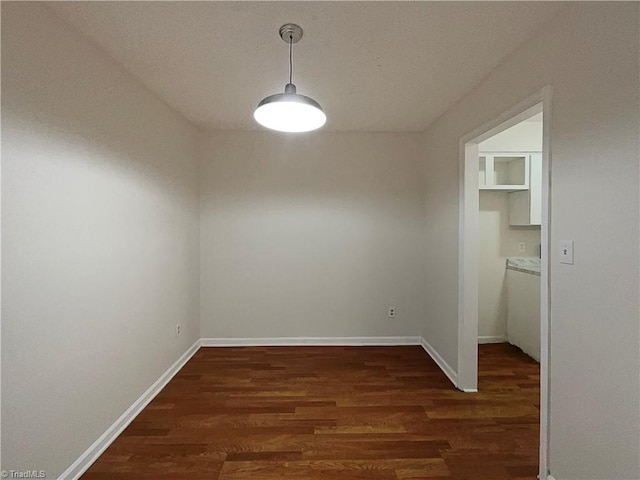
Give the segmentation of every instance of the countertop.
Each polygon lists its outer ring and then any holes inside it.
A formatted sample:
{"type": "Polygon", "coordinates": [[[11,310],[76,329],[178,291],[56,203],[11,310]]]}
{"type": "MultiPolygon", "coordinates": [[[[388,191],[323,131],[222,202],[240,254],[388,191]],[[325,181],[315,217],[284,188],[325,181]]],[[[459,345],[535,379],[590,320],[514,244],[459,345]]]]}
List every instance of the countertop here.
{"type": "Polygon", "coordinates": [[[541,259],[537,257],[508,257],[506,267],[507,269],[521,272],[537,276],[540,276],[541,264],[541,259]]]}

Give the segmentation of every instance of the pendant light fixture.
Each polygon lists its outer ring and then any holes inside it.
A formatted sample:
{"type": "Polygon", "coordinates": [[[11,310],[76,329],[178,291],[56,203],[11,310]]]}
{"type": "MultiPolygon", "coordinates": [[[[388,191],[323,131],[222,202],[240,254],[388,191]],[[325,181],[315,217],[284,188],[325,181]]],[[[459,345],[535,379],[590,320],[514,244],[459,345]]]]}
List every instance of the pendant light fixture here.
{"type": "Polygon", "coordinates": [[[260,124],[270,129],[285,132],[305,132],[314,130],[323,126],[326,121],[326,117],[320,105],[314,100],[306,96],[297,94],[296,87],[292,82],[292,45],[300,40],[304,33],[300,26],[293,24],[286,24],[279,28],[279,34],[283,41],[289,44],[289,82],[285,87],[284,93],[274,94],[263,99],[258,105],[254,113],[255,120],[260,124]]]}

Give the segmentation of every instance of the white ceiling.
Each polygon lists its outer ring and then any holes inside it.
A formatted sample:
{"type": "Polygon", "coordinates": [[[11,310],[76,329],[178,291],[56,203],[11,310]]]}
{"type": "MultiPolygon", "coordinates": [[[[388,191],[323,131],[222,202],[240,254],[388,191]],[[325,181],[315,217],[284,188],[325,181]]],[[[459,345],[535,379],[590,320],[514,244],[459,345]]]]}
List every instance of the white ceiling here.
{"type": "Polygon", "coordinates": [[[282,92],[288,76],[288,47],[278,36],[278,29],[283,23],[294,22],[304,27],[304,38],[293,48],[294,80],[299,93],[313,97],[323,106],[328,118],[325,129],[337,131],[419,131],[424,129],[483,78],[504,58],[530,37],[563,6],[556,2],[111,2],[48,2],[47,6],[94,41],[160,97],[202,129],[230,130],[260,129],[251,116],[255,107],[264,96],[282,92]]]}

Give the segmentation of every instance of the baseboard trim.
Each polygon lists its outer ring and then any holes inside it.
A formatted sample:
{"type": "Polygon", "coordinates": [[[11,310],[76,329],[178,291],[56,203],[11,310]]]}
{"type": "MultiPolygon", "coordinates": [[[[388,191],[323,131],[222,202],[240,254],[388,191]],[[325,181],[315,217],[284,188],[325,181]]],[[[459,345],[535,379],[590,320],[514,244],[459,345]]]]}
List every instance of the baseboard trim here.
{"type": "Polygon", "coordinates": [[[172,365],[112,424],[81,456],[58,477],[58,480],[77,480],[98,458],[120,434],[140,413],[166,385],[197,351],[201,345],[201,341],[198,340],[172,365]]]}
{"type": "Polygon", "coordinates": [[[456,388],[458,388],[457,377],[457,373],[440,355],[425,339],[421,337],[421,345],[438,366],[449,379],[456,388]]]}
{"type": "MultiPolygon", "coordinates": [[[[275,337],[253,338],[201,338],[201,347],[231,347],[254,346],[366,346],[421,345],[457,389],[457,374],[454,370],[425,339],[419,336],[399,336],[395,337],[275,337]]],[[[462,389],[466,392],[476,392],[478,390],[462,389]]]]}
{"type": "Polygon", "coordinates": [[[422,338],[417,336],[392,336],[388,337],[276,337],[254,338],[201,338],[201,345],[204,347],[230,347],[253,346],[381,346],[420,345],[422,338]]]}
{"type": "Polygon", "coordinates": [[[507,340],[506,336],[479,336],[478,339],[478,344],[500,343],[505,343],[508,341],[507,340]]]}

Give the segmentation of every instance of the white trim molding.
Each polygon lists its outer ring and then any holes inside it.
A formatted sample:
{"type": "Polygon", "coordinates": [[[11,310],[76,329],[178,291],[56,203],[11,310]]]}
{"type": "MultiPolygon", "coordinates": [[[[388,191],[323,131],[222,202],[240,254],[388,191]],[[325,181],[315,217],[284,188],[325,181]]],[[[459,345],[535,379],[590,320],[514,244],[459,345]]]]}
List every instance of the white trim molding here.
{"type": "Polygon", "coordinates": [[[253,346],[383,346],[420,345],[422,338],[418,336],[390,336],[386,337],[276,337],[254,338],[201,338],[201,346],[206,347],[230,347],[253,346]]]}
{"type": "Polygon", "coordinates": [[[551,242],[551,147],[550,132],[552,104],[552,87],[547,85],[519,103],[461,138],[459,142],[459,219],[458,272],[458,351],[457,372],[458,388],[464,391],[477,389],[478,312],[478,144],[494,135],[511,127],[534,114],[543,112],[542,198],[541,241],[540,352],[540,426],[539,479],[548,479],[550,385],[549,380],[550,360],[550,269],[549,250],[551,242]]]}
{"type": "Polygon", "coordinates": [[[389,346],[420,345],[449,379],[456,388],[469,393],[477,392],[477,389],[463,389],[458,386],[457,379],[457,373],[423,337],[417,336],[389,336],[385,337],[281,337],[235,338],[201,338],[201,347],[232,347],[255,346],[389,346]]]}
{"type": "Polygon", "coordinates": [[[443,372],[449,379],[456,388],[459,388],[457,380],[457,373],[441,356],[424,338],[420,337],[420,344],[427,353],[433,360],[436,364],[443,372]]]}
{"type": "Polygon", "coordinates": [[[478,344],[502,343],[506,343],[508,341],[507,340],[506,336],[479,336],[478,339],[478,344]]]}
{"type": "Polygon", "coordinates": [[[549,413],[550,409],[550,332],[551,310],[550,298],[551,286],[551,266],[550,259],[551,237],[551,193],[552,189],[551,178],[552,167],[551,154],[551,131],[552,99],[553,91],[551,85],[543,88],[541,92],[543,107],[543,161],[542,194],[541,245],[541,270],[540,325],[540,452],[539,460],[540,478],[549,473],[550,425],[549,413]]]}
{"type": "Polygon", "coordinates": [[[202,341],[198,340],[175,362],[97,439],[71,466],[69,466],[58,478],[58,480],[77,480],[98,458],[109,446],[158,394],[199,349],[202,341]]]}

